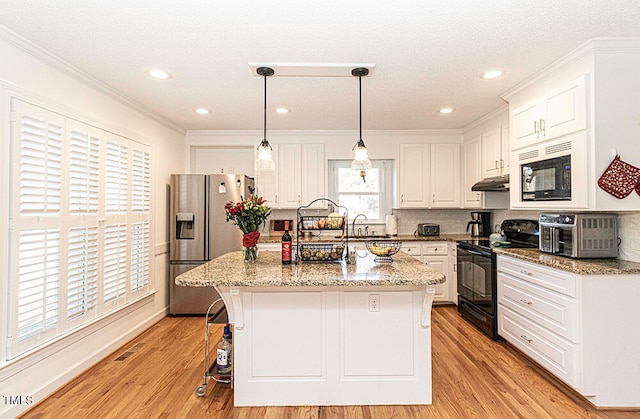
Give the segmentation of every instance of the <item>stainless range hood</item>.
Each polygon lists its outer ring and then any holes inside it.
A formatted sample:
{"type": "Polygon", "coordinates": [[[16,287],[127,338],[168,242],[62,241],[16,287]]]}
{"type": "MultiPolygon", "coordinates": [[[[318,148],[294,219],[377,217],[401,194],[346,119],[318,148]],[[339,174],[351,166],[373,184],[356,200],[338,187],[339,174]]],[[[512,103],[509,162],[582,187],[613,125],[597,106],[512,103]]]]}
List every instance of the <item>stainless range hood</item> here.
{"type": "Polygon", "coordinates": [[[480,181],[473,185],[472,191],[509,191],[510,185],[509,174],[504,176],[498,176],[484,179],[480,181]]]}

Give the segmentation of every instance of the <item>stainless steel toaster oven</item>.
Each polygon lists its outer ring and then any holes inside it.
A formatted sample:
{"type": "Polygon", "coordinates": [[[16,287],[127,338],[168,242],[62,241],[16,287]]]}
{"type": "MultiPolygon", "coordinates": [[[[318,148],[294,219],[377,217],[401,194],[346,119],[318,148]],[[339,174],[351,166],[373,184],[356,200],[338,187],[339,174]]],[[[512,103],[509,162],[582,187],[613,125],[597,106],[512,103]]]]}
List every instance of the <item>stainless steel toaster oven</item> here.
{"type": "Polygon", "coordinates": [[[440,233],[439,226],[438,224],[428,223],[419,223],[417,231],[418,235],[425,236],[438,236],[440,233]]]}

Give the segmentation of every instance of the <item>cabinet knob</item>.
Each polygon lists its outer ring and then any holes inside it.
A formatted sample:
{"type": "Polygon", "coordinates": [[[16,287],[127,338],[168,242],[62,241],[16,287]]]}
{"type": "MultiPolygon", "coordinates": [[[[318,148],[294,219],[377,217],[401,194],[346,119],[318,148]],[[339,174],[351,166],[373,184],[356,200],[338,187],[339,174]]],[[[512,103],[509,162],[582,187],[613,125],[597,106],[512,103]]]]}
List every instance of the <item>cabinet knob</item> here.
{"type": "Polygon", "coordinates": [[[546,125],[545,120],[541,119],[540,118],[539,123],[540,130],[543,134],[543,137],[546,133],[546,125]]]}
{"type": "Polygon", "coordinates": [[[532,275],[531,273],[525,270],[520,270],[520,274],[521,273],[525,275],[529,275],[528,276],[532,275]]]}
{"type": "Polygon", "coordinates": [[[405,202],[404,201],[404,194],[402,194],[401,197],[401,203],[405,202]]]}

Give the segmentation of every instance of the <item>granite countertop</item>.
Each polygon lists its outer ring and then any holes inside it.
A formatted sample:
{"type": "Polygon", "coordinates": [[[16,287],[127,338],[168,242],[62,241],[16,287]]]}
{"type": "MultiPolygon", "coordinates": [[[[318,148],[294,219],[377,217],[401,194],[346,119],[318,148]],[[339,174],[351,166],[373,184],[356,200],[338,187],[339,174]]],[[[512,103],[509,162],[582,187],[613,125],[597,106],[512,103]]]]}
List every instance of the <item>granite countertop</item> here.
{"type": "Polygon", "coordinates": [[[241,250],[228,253],[175,277],[176,285],[191,286],[251,286],[255,287],[290,286],[334,286],[409,285],[426,286],[440,284],[446,280],[443,274],[403,252],[395,254],[391,263],[375,263],[373,255],[367,252],[365,257],[361,251],[354,264],[322,262],[302,262],[290,265],[281,265],[281,251],[260,251],[256,264],[245,264],[241,250]]]}
{"type": "MultiPolygon", "coordinates": [[[[467,234],[444,234],[437,236],[415,236],[411,233],[406,235],[399,235],[386,238],[358,237],[357,238],[349,237],[349,242],[362,242],[366,240],[398,240],[403,242],[420,241],[450,241],[454,242],[461,240],[478,239],[478,237],[472,237],[467,234]]],[[[306,240],[301,238],[300,243],[326,242],[338,242],[342,240],[333,236],[324,236],[320,238],[316,236],[310,240],[306,240]]],[[[281,237],[270,237],[266,234],[262,234],[258,243],[281,243],[281,237]]],[[[293,240],[295,243],[296,239],[294,235],[293,240]]]]}
{"type": "Polygon", "coordinates": [[[537,249],[507,248],[496,248],[492,250],[498,254],[502,254],[526,261],[550,267],[581,275],[621,275],[640,274],[640,263],[616,259],[575,259],[544,253],[537,249]]]}

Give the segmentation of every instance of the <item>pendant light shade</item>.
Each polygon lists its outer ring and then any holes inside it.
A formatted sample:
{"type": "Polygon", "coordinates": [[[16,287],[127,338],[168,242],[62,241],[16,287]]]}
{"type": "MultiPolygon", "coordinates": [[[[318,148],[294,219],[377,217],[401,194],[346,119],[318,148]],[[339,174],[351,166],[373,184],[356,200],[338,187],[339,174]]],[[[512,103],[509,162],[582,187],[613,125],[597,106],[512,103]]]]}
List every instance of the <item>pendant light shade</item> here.
{"type": "Polygon", "coordinates": [[[275,171],[275,163],[272,157],[272,148],[266,137],[266,120],[267,98],[267,77],[274,75],[274,70],[268,67],[259,67],[256,71],[258,74],[264,77],[264,115],[263,134],[263,138],[257,149],[257,158],[255,162],[254,169],[257,171],[275,171]]]}
{"type": "Polygon", "coordinates": [[[352,71],[352,75],[359,78],[359,139],[353,148],[354,154],[354,159],[351,164],[351,169],[360,171],[360,175],[365,182],[366,170],[370,170],[372,166],[371,162],[368,158],[368,152],[366,147],[362,138],[362,92],[361,83],[362,77],[368,75],[369,71],[367,68],[354,68],[352,71]]]}

